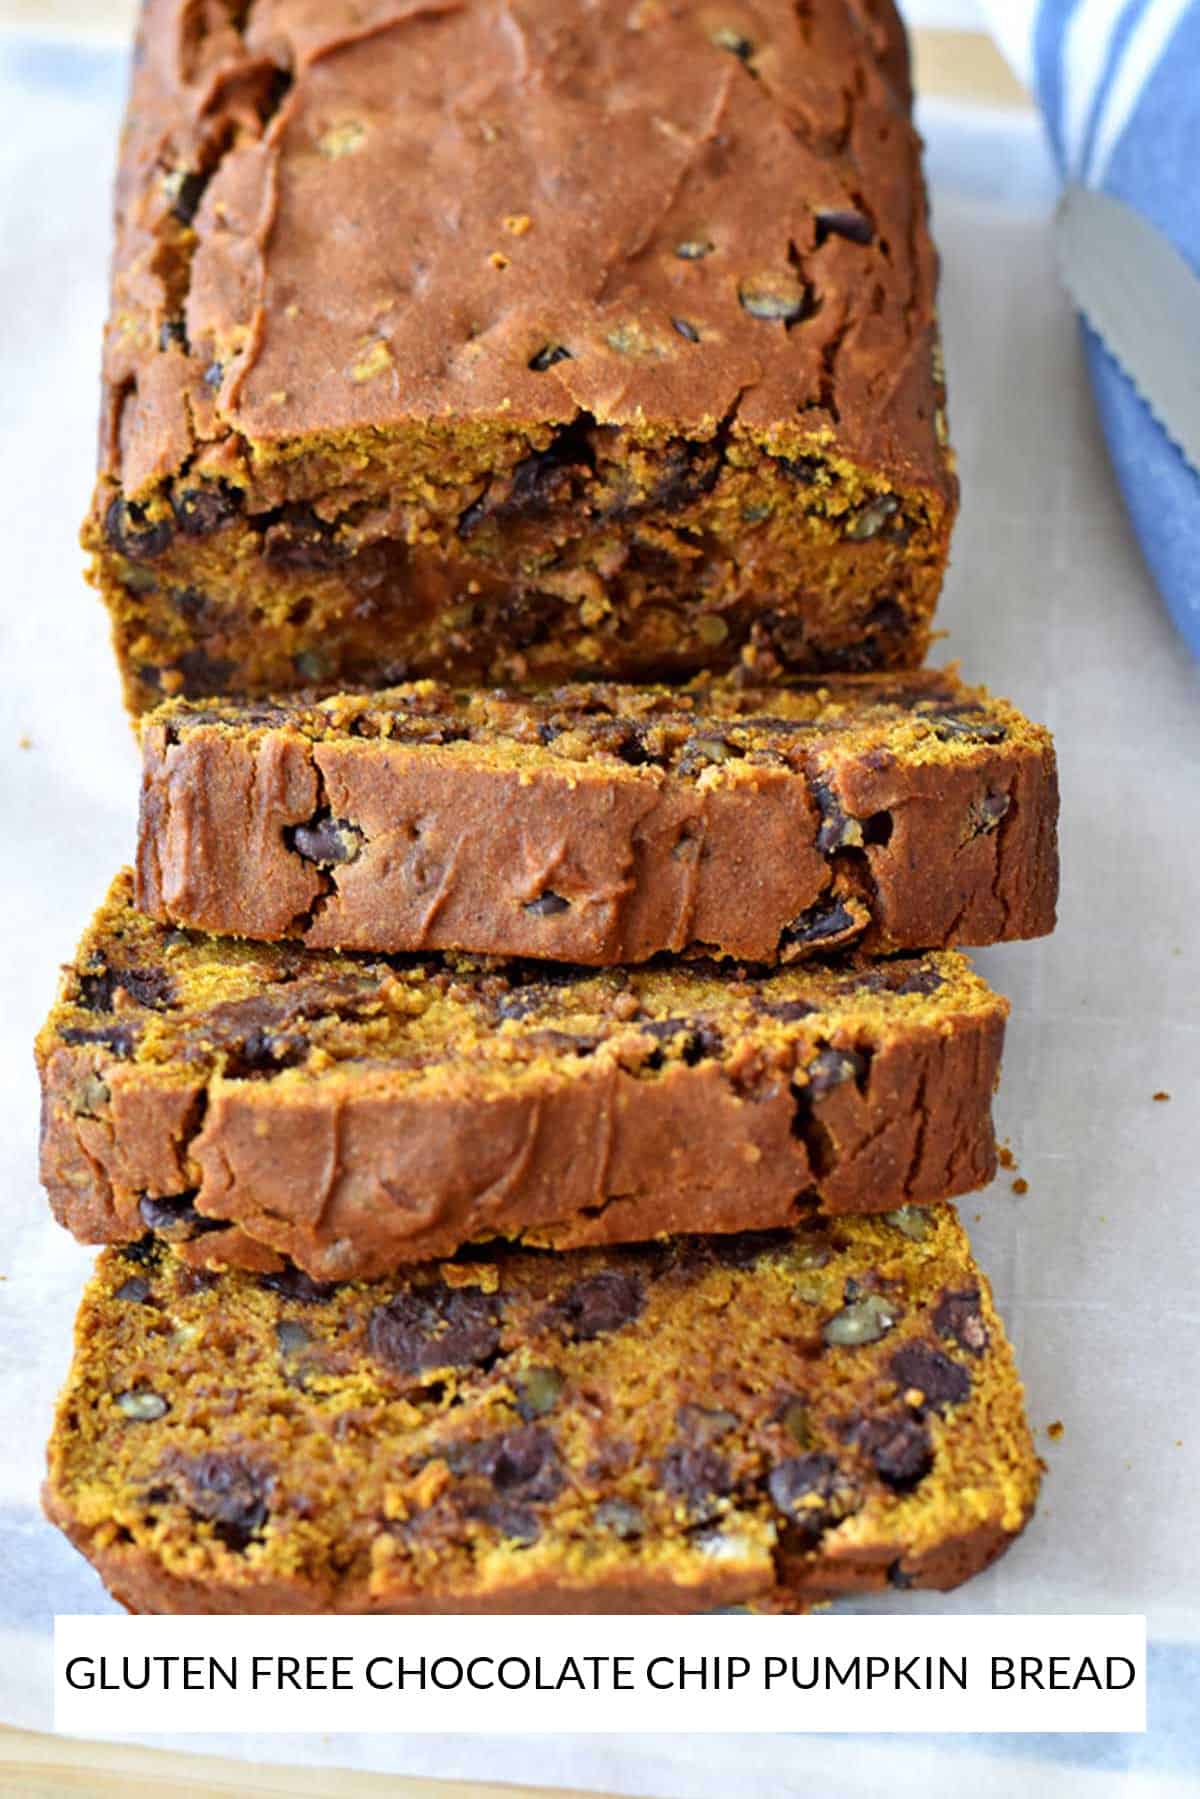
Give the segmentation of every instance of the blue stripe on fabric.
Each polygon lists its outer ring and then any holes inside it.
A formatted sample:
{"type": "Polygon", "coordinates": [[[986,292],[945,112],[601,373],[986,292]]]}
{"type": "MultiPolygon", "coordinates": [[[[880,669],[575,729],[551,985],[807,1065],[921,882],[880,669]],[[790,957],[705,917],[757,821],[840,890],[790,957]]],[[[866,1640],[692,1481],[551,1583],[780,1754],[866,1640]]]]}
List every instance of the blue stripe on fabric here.
{"type": "Polygon", "coordinates": [[[1128,0],[1111,34],[1104,66],[1090,102],[1086,127],[1083,137],[1077,172],[1081,173],[1088,168],[1093,144],[1103,104],[1107,97],[1130,37],[1146,9],[1147,0],[1128,0]]]}
{"type": "Polygon", "coordinates": [[[1144,85],[1136,105],[1113,148],[1104,174],[1103,187],[1135,208],[1164,232],[1200,275],[1200,4],[1191,6],[1181,17],[1171,38],[1144,85]]]}
{"type": "Polygon", "coordinates": [[[1067,26],[1080,0],[1043,0],[1037,16],[1034,34],[1034,75],[1037,95],[1059,168],[1065,163],[1062,130],[1064,92],[1063,50],[1067,26]]]}
{"type": "MultiPolygon", "coordinates": [[[[1177,629],[1195,656],[1200,659],[1200,584],[1195,573],[1200,564],[1200,479],[1155,419],[1133,385],[1092,330],[1084,324],[1083,339],[1097,409],[1114,470],[1143,555],[1177,629]]],[[[1195,1689],[1200,1692],[1200,1668],[1195,1689]]]]}

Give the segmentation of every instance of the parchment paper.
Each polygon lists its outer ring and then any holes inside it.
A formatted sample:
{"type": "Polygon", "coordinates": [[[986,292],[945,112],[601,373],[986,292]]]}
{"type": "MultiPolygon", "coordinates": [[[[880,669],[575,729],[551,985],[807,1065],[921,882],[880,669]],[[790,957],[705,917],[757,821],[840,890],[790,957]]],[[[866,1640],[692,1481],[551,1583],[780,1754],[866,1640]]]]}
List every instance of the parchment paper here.
{"type": "MultiPolygon", "coordinates": [[[[996,1569],[956,1595],[897,1596],[875,1608],[957,1612],[1146,1612],[1155,1644],[1148,1739],[680,1739],[186,1739],[188,1747],[281,1760],[682,1795],[893,1791],[1051,1791],[1060,1777],[1095,1792],[1182,1792],[1200,1768],[1194,1709],[1200,1658],[1198,1179],[1200,732],[1196,675],[1144,573],[1113,487],[1084,381],[1073,320],[1055,284],[1048,244],[1049,172],[1031,121],[927,110],[954,432],[966,495],[942,611],[943,653],[1056,728],[1064,793],[1062,922],[1054,939],[980,953],[982,971],[1014,1000],[997,1120],[1020,1165],[962,1208],[1014,1339],[1049,1476],[1036,1522],[996,1569]]],[[[52,1400],[68,1361],[72,1312],[91,1259],[51,1224],[35,1175],[37,1092],[28,1048],[66,956],[115,867],[132,853],[137,768],[97,599],[82,583],[75,535],[91,480],[112,155],[125,76],[113,53],[0,41],[0,473],[4,558],[0,589],[0,854],[4,866],[0,993],[0,1416],[0,1719],[48,1729],[51,1614],[109,1609],[97,1579],[40,1518],[36,1495],[52,1400]]]]}

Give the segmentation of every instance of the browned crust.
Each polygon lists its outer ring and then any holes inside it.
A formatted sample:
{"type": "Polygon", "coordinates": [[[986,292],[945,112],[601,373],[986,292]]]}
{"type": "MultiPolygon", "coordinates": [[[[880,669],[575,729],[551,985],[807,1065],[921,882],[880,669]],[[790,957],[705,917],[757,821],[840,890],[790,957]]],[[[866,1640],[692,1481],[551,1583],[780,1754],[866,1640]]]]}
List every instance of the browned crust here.
{"type": "Polygon", "coordinates": [[[353,1081],[274,1092],[262,1083],[166,1077],[106,1058],[97,1045],[57,1046],[45,1058],[41,1173],[57,1220],[84,1242],[127,1242],[144,1234],[140,1198],[196,1190],[196,1210],[236,1228],[198,1237],[185,1252],[199,1264],[268,1267],[285,1254],[317,1278],[371,1277],[405,1262],[446,1255],[471,1238],[501,1233],[560,1248],[643,1240],[667,1232],[726,1232],[793,1224],[799,1199],[816,1195],[827,1213],[879,1211],[940,1200],[985,1185],[996,1169],[990,1102],[999,1072],[1006,1006],[997,998],[993,1010],[941,1015],[872,1046],[864,1078],[834,1085],[801,1116],[787,1067],[776,1067],[740,1091],[737,1070],[724,1063],[677,1064],[649,1082],[612,1063],[594,1063],[583,1076],[489,1096],[432,1098],[357,1089],[353,1081]],[[80,1115],[72,1100],[88,1074],[101,1076],[112,1097],[107,1118],[80,1115]]]}
{"type": "Polygon", "coordinates": [[[1053,749],[1045,735],[978,748],[960,760],[848,751],[811,770],[738,763],[707,784],[662,770],[543,758],[505,763],[464,746],[438,747],[336,738],[318,742],[287,726],[243,733],[199,721],[177,735],[168,720],[145,729],[137,881],[139,907],[161,922],[261,939],[296,938],[313,947],[392,951],[443,949],[551,958],[596,966],[699,950],[763,963],[829,948],[819,923],[811,940],[788,928],[815,911],[844,919],[862,948],[878,952],[1037,937],[1053,929],[1057,891],[1057,786],[1053,749]],[[322,870],[291,847],[285,832],[321,813],[350,824],[358,846],[351,862],[322,870]],[[854,852],[821,849],[821,790],[852,820],[874,820],[874,833],[854,852]],[[973,830],[989,804],[1006,808],[998,824],[973,830]],[[548,889],[563,905],[547,913],[537,902],[548,889]]]}
{"type": "Polygon", "coordinates": [[[95,1542],[93,1532],[78,1523],[46,1482],[42,1495],[45,1512],[96,1570],[112,1597],[133,1614],[324,1615],[520,1615],[691,1614],[739,1604],[776,1613],[802,1613],[821,1601],[900,1587],[951,1591],[991,1565],[1020,1535],[1033,1508],[1015,1533],[993,1523],[957,1535],[909,1560],[900,1544],[885,1545],[866,1553],[790,1557],[778,1552],[772,1586],[745,1572],[714,1573],[708,1581],[684,1587],[669,1580],[633,1584],[615,1579],[601,1585],[545,1579],[509,1581],[503,1591],[467,1598],[457,1592],[368,1591],[364,1583],[334,1581],[328,1586],[252,1577],[236,1584],[173,1576],[149,1553],[132,1545],[95,1542]]]}
{"type": "Polygon", "coordinates": [[[716,665],[875,667],[919,660],[944,566],[957,495],[936,355],[935,279],[902,27],[892,5],[762,0],[745,15],[752,42],[700,7],[579,6],[565,31],[559,0],[525,0],[515,16],[497,0],[433,7],[264,0],[240,8],[145,0],[119,170],[98,481],[87,533],[135,710],[170,692],[276,691],[318,680],[385,679],[388,666],[477,678],[528,663],[539,679],[593,665],[628,674],[716,665]],[[575,428],[596,432],[605,476],[527,510],[514,471],[575,428]],[[825,490],[796,529],[794,472],[815,454],[825,490]],[[892,538],[867,542],[872,501],[901,494],[907,514],[892,538]],[[805,533],[823,520],[829,485],[842,484],[828,539],[805,561],[805,533]],[[458,169],[466,207],[441,205],[445,168],[458,169]],[[700,230],[715,233],[714,252],[688,256],[675,247],[700,230]],[[684,591],[698,563],[712,589],[701,608],[684,591]],[[402,450],[388,479],[366,466],[387,445],[402,450]],[[272,596],[283,601],[264,632],[255,623],[272,596]],[[537,356],[568,339],[570,353],[546,365],[537,356]],[[674,614],[659,631],[646,622],[660,604],[674,614]],[[332,243],[336,280],[313,250],[332,243]],[[483,541],[458,525],[484,516],[483,541]],[[616,600],[608,624],[586,610],[616,600]],[[538,607],[560,607],[539,636],[538,607]]]}

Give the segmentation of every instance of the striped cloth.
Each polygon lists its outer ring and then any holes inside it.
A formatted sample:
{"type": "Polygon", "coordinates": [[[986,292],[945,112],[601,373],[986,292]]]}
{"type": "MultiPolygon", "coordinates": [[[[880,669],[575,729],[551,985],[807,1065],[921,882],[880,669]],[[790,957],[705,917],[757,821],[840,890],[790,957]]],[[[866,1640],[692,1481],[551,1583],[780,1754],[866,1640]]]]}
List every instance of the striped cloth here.
{"type": "MultiPolygon", "coordinates": [[[[1109,192],[1132,206],[1163,231],[1200,275],[1200,0],[984,0],[996,37],[1037,95],[1062,176],[1109,192]]],[[[1200,476],[1176,449],[1097,336],[1085,325],[1084,342],[1099,413],[1119,483],[1146,559],[1178,627],[1195,654],[1200,657],[1200,476]]]]}

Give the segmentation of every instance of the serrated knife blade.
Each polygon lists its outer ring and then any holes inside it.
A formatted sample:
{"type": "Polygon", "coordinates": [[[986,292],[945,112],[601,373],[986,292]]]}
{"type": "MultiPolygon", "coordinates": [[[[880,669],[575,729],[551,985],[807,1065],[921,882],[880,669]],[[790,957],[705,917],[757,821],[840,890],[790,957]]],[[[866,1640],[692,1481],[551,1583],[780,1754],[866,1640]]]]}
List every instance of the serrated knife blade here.
{"type": "Polygon", "coordinates": [[[1060,273],[1069,294],[1195,472],[1200,473],[1200,278],[1160,230],[1127,204],[1107,194],[1072,184],[1064,192],[1057,213],[1056,242],[1060,273]]]}

